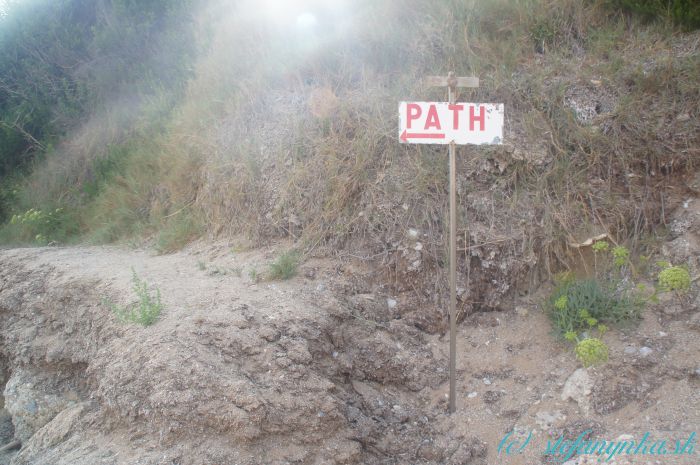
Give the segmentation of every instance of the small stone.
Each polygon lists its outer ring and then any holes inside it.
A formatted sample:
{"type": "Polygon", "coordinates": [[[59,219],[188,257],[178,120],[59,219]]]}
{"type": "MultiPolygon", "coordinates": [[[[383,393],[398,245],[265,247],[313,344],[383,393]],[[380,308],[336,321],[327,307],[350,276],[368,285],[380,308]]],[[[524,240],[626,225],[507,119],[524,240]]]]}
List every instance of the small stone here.
{"type": "Polygon", "coordinates": [[[617,437],[616,441],[628,441],[633,439],[634,438],[633,435],[629,434],[622,434],[617,437]]]}
{"type": "Polygon", "coordinates": [[[316,275],[316,270],[313,268],[307,268],[304,272],[305,277],[308,279],[315,279],[316,275]]]}
{"type": "Polygon", "coordinates": [[[561,413],[563,412],[557,410],[549,412],[545,411],[537,412],[535,416],[535,421],[539,427],[543,430],[548,430],[557,423],[566,419],[566,416],[561,413]]]}
{"type": "Polygon", "coordinates": [[[653,351],[654,350],[650,348],[645,346],[645,347],[640,348],[639,351],[640,356],[645,357],[646,357],[652,353],[653,351]]]}
{"type": "Polygon", "coordinates": [[[529,311],[526,307],[522,306],[516,306],[515,309],[516,314],[522,317],[524,317],[528,316],[529,312],[529,311]]]}
{"type": "Polygon", "coordinates": [[[409,229],[408,232],[408,236],[415,239],[416,238],[418,237],[419,233],[417,230],[413,229],[409,229]]]}
{"type": "Polygon", "coordinates": [[[485,403],[490,404],[496,403],[501,400],[501,398],[505,395],[505,391],[486,391],[483,396],[484,400],[485,403]]]}
{"type": "MultiPolygon", "coordinates": [[[[473,398],[477,397],[478,393],[475,391],[473,392],[468,393],[467,397],[469,398],[473,398]]],[[[699,371],[700,369],[700,368],[698,369],[699,371]]]]}
{"type": "Polygon", "coordinates": [[[665,305],[662,307],[662,311],[664,314],[671,315],[676,315],[684,312],[684,308],[680,305],[665,305]]]}
{"type": "Polygon", "coordinates": [[[483,383],[486,385],[491,385],[492,383],[492,381],[488,378],[483,378],[483,383]]]}
{"type": "Polygon", "coordinates": [[[421,242],[417,242],[414,247],[414,250],[419,251],[421,251],[423,247],[422,243],[421,242]]]}
{"type": "Polygon", "coordinates": [[[629,355],[633,355],[637,353],[637,349],[633,346],[626,346],[624,350],[624,354],[629,355]]]}
{"type": "Polygon", "coordinates": [[[397,301],[396,300],[392,298],[388,298],[387,301],[387,305],[389,309],[392,309],[396,307],[397,303],[397,301]]]}
{"type": "Polygon", "coordinates": [[[681,113],[683,114],[679,114],[676,118],[677,121],[682,122],[690,120],[690,115],[687,113],[681,113]]]}
{"type": "Polygon", "coordinates": [[[700,312],[697,312],[692,316],[688,322],[688,326],[692,329],[697,330],[695,331],[700,331],[700,312]]]}

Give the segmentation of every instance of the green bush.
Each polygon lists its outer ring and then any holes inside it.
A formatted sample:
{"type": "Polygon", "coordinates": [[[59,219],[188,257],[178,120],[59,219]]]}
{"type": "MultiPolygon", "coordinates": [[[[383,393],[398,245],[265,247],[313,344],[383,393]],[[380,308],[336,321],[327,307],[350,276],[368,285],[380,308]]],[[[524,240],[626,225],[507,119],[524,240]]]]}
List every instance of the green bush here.
{"type": "Polygon", "coordinates": [[[677,292],[685,292],[689,290],[691,281],[688,270],[679,266],[668,266],[658,273],[658,281],[660,290],[664,292],[676,291],[677,292]]]}
{"type": "Polygon", "coordinates": [[[270,279],[279,279],[286,280],[291,278],[296,275],[300,259],[298,252],[294,251],[288,251],[279,256],[270,266],[270,271],[269,275],[270,279]]]}
{"type": "Polygon", "coordinates": [[[587,338],[578,342],[575,348],[575,353],[577,357],[585,367],[603,363],[608,360],[608,347],[603,341],[597,338],[587,338]]]}
{"type": "Polygon", "coordinates": [[[562,337],[568,332],[578,333],[592,327],[590,318],[596,320],[596,323],[617,324],[633,321],[639,318],[642,307],[640,300],[633,295],[601,284],[597,279],[573,279],[560,284],[555,289],[546,305],[547,312],[557,334],[562,337]]]}
{"type": "Polygon", "coordinates": [[[136,323],[145,326],[150,326],[157,320],[163,309],[161,298],[160,291],[156,286],[154,296],[151,292],[147,283],[139,278],[136,272],[132,268],[132,277],[133,289],[138,298],[138,302],[132,306],[122,307],[116,305],[108,301],[104,301],[112,310],[120,321],[136,323]]]}

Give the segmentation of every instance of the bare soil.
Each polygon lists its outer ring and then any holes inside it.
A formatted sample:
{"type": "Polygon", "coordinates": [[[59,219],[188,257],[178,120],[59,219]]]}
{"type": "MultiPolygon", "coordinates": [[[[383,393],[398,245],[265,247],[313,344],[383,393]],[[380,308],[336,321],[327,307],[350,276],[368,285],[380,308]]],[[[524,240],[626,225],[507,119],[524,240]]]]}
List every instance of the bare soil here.
{"type": "MultiPolygon", "coordinates": [[[[18,437],[22,449],[0,452],[0,464],[22,465],[163,464],[540,464],[547,441],[563,436],[572,440],[587,429],[595,440],[640,439],[646,431],[654,439],[684,440],[700,426],[700,356],[698,299],[647,307],[640,325],[607,333],[604,340],[610,347],[610,363],[583,371],[591,383],[575,400],[562,400],[565,383],[579,367],[570,347],[554,339],[540,305],[547,289],[514,300],[508,311],[471,314],[460,324],[458,334],[458,412],[447,415],[447,336],[423,332],[412,319],[401,318],[412,304],[383,293],[381,287],[361,280],[362,268],[329,260],[308,260],[291,281],[257,280],[280,251],[271,248],[237,252],[225,243],[198,243],[181,252],[158,257],[149,251],[107,247],[13,249],[0,251],[0,379],[5,385],[4,409],[0,409],[0,447],[18,437]],[[131,284],[132,271],[160,291],[165,308],[156,324],[146,327],[117,321],[108,301],[125,306],[137,301],[131,284]],[[534,434],[522,454],[499,455],[498,445],[509,430],[521,439],[534,434]]],[[[693,456],[617,456],[608,463],[698,464],[696,449],[693,456]]]]}

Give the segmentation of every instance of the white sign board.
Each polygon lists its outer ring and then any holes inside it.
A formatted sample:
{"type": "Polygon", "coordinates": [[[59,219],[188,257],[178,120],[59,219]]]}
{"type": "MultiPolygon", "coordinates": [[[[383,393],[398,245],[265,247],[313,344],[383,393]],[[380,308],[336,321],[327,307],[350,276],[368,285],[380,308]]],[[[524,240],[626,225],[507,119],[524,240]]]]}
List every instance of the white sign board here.
{"type": "Polygon", "coordinates": [[[399,137],[402,143],[447,144],[453,141],[457,144],[502,144],[503,140],[504,110],[504,104],[467,103],[427,102],[399,102],[399,137]]]}

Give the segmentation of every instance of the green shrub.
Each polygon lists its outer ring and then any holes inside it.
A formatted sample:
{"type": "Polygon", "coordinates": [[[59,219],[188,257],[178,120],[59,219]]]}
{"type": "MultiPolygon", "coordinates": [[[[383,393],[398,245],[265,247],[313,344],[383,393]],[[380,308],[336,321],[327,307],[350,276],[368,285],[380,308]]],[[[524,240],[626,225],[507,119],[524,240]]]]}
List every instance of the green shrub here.
{"type": "Polygon", "coordinates": [[[568,332],[579,332],[590,328],[592,319],[597,323],[614,324],[620,324],[638,319],[641,312],[642,304],[635,295],[602,285],[597,279],[586,279],[580,280],[574,279],[563,283],[556,287],[546,305],[547,312],[557,334],[563,336],[568,332]]]}
{"type": "Polygon", "coordinates": [[[594,365],[603,363],[608,360],[608,347],[603,341],[597,338],[585,338],[577,343],[575,350],[576,357],[580,360],[584,367],[588,367],[594,365]]]}
{"type": "Polygon", "coordinates": [[[279,279],[286,280],[295,276],[298,268],[300,257],[297,251],[288,251],[279,256],[270,266],[270,271],[269,275],[270,279],[279,279]]]}
{"type": "Polygon", "coordinates": [[[658,281],[660,290],[664,292],[676,291],[679,292],[685,292],[689,290],[691,281],[688,270],[679,266],[670,266],[670,265],[658,273],[658,281]]]}
{"type": "Polygon", "coordinates": [[[104,301],[112,310],[120,321],[136,323],[145,326],[149,326],[155,323],[163,309],[161,298],[160,291],[156,286],[154,296],[151,292],[147,283],[139,278],[136,272],[132,268],[132,277],[133,289],[138,298],[138,302],[132,306],[124,307],[120,307],[108,301],[104,301]]]}

